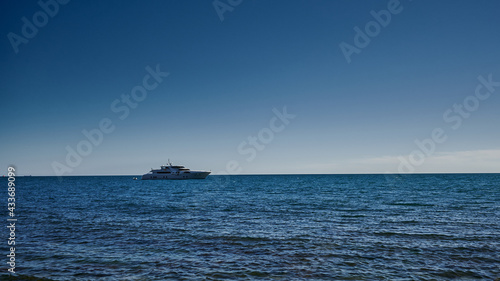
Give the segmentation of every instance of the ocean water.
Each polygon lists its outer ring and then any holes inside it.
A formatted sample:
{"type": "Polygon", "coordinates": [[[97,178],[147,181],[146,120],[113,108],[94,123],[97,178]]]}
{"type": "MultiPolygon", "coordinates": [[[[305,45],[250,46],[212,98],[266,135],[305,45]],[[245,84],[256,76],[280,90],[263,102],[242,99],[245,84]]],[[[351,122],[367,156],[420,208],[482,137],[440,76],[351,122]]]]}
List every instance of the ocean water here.
{"type": "MultiPolygon", "coordinates": [[[[131,176],[64,177],[62,181],[55,177],[25,177],[16,179],[16,271],[18,275],[58,280],[300,280],[494,280],[500,277],[500,174],[434,174],[430,175],[408,175],[396,181],[389,181],[382,175],[276,175],[254,176],[210,176],[205,180],[165,181],[134,181],[131,176]]],[[[8,255],[8,230],[4,227],[3,253],[8,255]]],[[[7,258],[4,254],[1,277],[6,278],[7,258]]],[[[7,192],[7,181],[4,177],[0,182],[7,192]]]]}

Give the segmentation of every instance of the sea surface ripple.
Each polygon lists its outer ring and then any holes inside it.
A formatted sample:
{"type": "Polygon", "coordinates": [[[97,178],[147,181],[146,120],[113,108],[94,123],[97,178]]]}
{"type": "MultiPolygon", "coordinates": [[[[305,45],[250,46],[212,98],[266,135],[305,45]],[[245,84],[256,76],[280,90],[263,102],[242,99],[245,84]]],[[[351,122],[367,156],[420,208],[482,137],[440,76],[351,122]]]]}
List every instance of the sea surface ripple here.
{"type": "MultiPolygon", "coordinates": [[[[500,174],[429,174],[425,175],[407,175],[394,182],[381,175],[318,175],[210,176],[205,180],[161,181],[134,181],[131,176],[64,177],[61,181],[56,177],[26,177],[17,179],[16,192],[17,235],[16,252],[16,271],[23,276],[64,280],[283,280],[492,280],[500,277],[500,174]]],[[[5,239],[5,254],[9,250],[5,239]]],[[[4,238],[9,235],[4,227],[4,238]]]]}

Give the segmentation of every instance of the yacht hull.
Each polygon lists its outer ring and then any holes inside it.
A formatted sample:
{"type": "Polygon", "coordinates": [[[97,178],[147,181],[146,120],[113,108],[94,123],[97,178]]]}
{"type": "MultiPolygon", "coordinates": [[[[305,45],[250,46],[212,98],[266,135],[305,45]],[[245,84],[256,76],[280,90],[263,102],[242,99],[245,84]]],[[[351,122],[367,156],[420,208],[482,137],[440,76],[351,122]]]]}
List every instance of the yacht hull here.
{"type": "Polygon", "coordinates": [[[168,173],[148,173],[143,175],[141,179],[144,180],[176,180],[197,179],[204,179],[212,172],[204,171],[190,171],[190,172],[168,173]]]}

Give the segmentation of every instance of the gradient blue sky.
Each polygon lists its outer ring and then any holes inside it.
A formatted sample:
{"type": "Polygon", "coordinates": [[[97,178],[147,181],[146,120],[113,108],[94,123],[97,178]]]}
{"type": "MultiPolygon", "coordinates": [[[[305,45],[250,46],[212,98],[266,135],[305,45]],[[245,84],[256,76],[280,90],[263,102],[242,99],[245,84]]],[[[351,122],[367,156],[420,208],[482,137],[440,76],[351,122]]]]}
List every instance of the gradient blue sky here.
{"type": "Polygon", "coordinates": [[[64,175],[111,174],[141,174],[170,160],[194,169],[204,169],[226,174],[228,161],[236,161],[241,168],[240,173],[372,173],[397,172],[401,157],[408,157],[417,147],[413,141],[429,137],[433,129],[442,127],[447,137],[423,163],[415,166],[415,172],[500,172],[500,86],[454,131],[442,114],[474,93],[480,75],[500,82],[500,1],[400,1],[401,13],[392,15],[390,23],[348,63],[339,47],[341,41],[354,45],[355,27],[364,28],[373,18],[369,11],[387,9],[388,1],[258,1],[244,0],[230,12],[225,12],[221,21],[211,1],[73,1],[59,7],[59,12],[15,53],[7,35],[11,32],[22,36],[23,16],[31,20],[41,8],[36,1],[1,1],[1,101],[0,166],[5,172],[9,164],[15,164],[19,174],[54,175],[53,161],[65,164],[66,146],[74,147],[85,138],[80,131],[97,128],[101,119],[110,118],[116,127],[80,164],[64,175]],[[142,82],[147,66],[156,67],[170,75],[122,120],[109,108],[112,102],[142,82]],[[250,161],[237,150],[238,145],[268,126],[274,115],[273,108],[281,109],[297,116],[250,161]]]}

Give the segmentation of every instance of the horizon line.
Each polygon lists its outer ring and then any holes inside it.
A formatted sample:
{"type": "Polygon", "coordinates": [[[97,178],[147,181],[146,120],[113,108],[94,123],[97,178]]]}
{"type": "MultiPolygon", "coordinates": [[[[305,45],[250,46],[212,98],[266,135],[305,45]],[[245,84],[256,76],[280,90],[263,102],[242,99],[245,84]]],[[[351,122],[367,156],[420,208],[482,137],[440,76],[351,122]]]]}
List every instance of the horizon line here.
{"type": "MultiPolygon", "coordinates": [[[[452,174],[500,174],[500,172],[416,172],[414,173],[306,173],[302,174],[290,173],[260,173],[238,174],[214,174],[210,176],[261,176],[270,175],[268,176],[277,175],[415,175],[452,174]]],[[[14,177],[67,177],[90,176],[142,176],[142,174],[83,174],[79,175],[66,175],[62,176],[50,175],[17,175],[14,177]]],[[[3,175],[0,178],[6,178],[9,176],[3,175]]]]}

